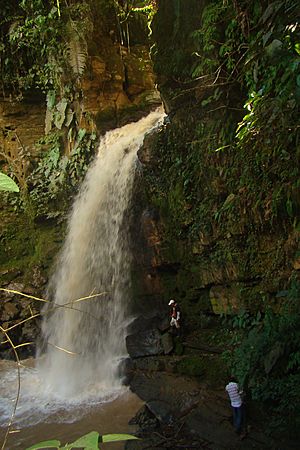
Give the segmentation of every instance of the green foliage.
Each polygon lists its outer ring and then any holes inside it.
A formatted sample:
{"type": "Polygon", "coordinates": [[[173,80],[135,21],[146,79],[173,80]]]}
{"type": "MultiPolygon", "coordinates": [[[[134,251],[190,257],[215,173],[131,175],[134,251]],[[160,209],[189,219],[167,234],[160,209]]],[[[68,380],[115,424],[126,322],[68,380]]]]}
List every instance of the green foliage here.
{"type": "MultiPolygon", "coordinates": [[[[167,137],[158,154],[161,164],[158,170],[161,185],[165,184],[164,193],[157,185],[157,197],[167,197],[168,211],[165,215],[173,218],[172,223],[177,235],[197,236],[200,230],[209,230],[212,225],[211,216],[221,230],[237,229],[236,217],[244,217],[241,226],[250,230],[273,226],[280,222],[285,229],[292,226],[296,227],[300,220],[299,183],[299,97],[300,69],[299,44],[300,38],[299,25],[295,18],[297,2],[290,0],[286,2],[278,1],[269,5],[265,2],[220,2],[209,2],[201,14],[201,24],[193,32],[195,63],[186,60],[185,72],[179,67],[164,67],[168,62],[162,48],[158,69],[165,77],[178,78],[177,71],[183,76],[189,68],[190,81],[200,76],[199,83],[180,86],[181,92],[176,98],[192,100],[199,111],[198,118],[180,118],[182,123],[167,131],[167,137]],[[241,117],[243,103],[248,114],[241,117]],[[194,99],[190,98],[191,92],[195,93],[194,99]],[[201,193],[200,185],[206,191],[201,193]],[[185,125],[187,130],[182,132],[185,125]]],[[[174,54],[172,38],[168,44],[161,38],[170,53],[174,54]]],[[[174,82],[167,94],[168,98],[174,98],[174,82]]],[[[175,9],[181,16],[180,26],[186,19],[181,10],[175,9]]],[[[175,51],[179,54],[183,43],[178,43],[175,51]]],[[[185,49],[189,47],[185,40],[185,49]]]]}
{"type": "Polygon", "coordinates": [[[19,192],[19,188],[15,182],[8,176],[3,173],[0,172],[0,190],[8,192],[19,192]]]}
{"type": "MultiPolygon", "coordinates": [[[[163,255],[166,261],[185,263],[188,257],[199,264],[195,286],[203,272],[214,271],[202,284],[243,278],[257,284],[257,294],[246,298],[253,312],[264,296],[268,299],[280,283],[279,276],[287,277],[291,270],[289,250],[271,248],[260,237],[277,233],[288,246],[297,245],[300,220],[299,173],[300,36],[298,14],[298,1],[208,1],[200,16],[195,8],[195,22],[188,21],[180,7],[185,2],[176,2],[170,10],[167,5],[154,21],[158,24],[155,32],[158,42],[154,51],[155,67],[161,79],[161,90],[171,111],[170,120],[159,135],[155,146],[154,163],[145,169],[150,201],[159,211],[163,227],[163,255]],[[186,39],[185,30],[187,23],[190,27],[190,40],[186,39]],[[181,56],[182,48],[186,51],[185,60],[181,56]],[[180,255],[180,249],[185,246],[185,255],[180,255]],[[164,19],[164,33],[159,33],[164,19]],[[290,235],[296,242],[286,241],[290,235]],[[262,275],[263,281],[257,281],[262,275]]],[[[271,419],[272,429],[279,432],[299,429],[300,313],[298,291],[293,283],[280,313],[267,309],[253,313],[244,310],[229,320],[235,352],[229,354],[233,369],[253,399],[264,404],[271,419]]]]}
{"type": "Polygon", "coordinates": [[[216,58],[218,46],[218,42],[220,42],[221,36],[221,30],[220,23],[225,20],[226,14],[228,8],[222,0],[217,1],[209,4],[204,8],[201,19],[202,23],[200,28],[192,32],[192,37],[194,40],[196,48],[195,54],[197,59],[191,69],[191,75],[193,78],[201,76],[201,75],[213,72],[218,66],[218,59],[216,58]]]}
{"type": "Polygon", "coordinates": [[[65,202],[69,195],[73,195],[76,191],[87,170],[89,164],[94,154],[94,150],[96,142],[96,135],[93,133],[87,133],[85,129],[79,129],[75,139],[75,144],[69,157],[62,154],[61,149],[62,145],[61,138],[61,134],[54,132],[45,137],[40,140],[38,145],[42,149],[48,148],[48,150],[42,152],[42,156],[37,166],[28,179],[29,193],[31,201],[35,210],[36,217],[44,217],[51,218],[63,215],[65,214],[65,202]]]}
{"type": "Polygon", "coordinates": [[[0,24],[0,68],[1,76],[0,81],[3,92],[13,92],[14,96],[21,99],[27,89],[38,88],[45,93],[52,88],[58,92],[63,85],[66,72],[70,78],[70,67],[74,73],[74,78],[81,76],[85,68],[86,52],[86,37],[92,28],[90,7],[87,1],[69,4],[57,2],[43,2],[39,0],[3,0],[4,4],[5,18],[0,24]]]}
{"type": "Polygon", "coordinates": [[[232,326],[245,330],[244,334],[240,334],[238,340],[234,342],[234,349],[228,356],[231,367],[241,383],[254,400],[264,403],[269,412],[271,428],[280,431],[296,431],[300,424],[299,406],[300,408],[300,387],[300,354],[299,350],[300,342],[300,309],[299,305],[300,283],[294,279],[279,313],[275,313],[272,309],[268,309],[263,317],[258,312],[256,318],[251,318],[245,313],[232,319],[232,326]]]}
{"type": "Polygon", "coordinates": [[[53,440],[45,441],[38,443],[26,449],[27,450],[33,450],[53,448],[58,449],[63,449],[70,450],[76,448],[81,448],[87,450],[98,450],[99,448],[98,443],[112,442],[137,439],[135,436],[127,434],[109,434],[100,436],[98,432],[93,431],[81,437],[72,443],[66,444],[63,446],[61,446],[61,442],[57,440],[53,440]]]}

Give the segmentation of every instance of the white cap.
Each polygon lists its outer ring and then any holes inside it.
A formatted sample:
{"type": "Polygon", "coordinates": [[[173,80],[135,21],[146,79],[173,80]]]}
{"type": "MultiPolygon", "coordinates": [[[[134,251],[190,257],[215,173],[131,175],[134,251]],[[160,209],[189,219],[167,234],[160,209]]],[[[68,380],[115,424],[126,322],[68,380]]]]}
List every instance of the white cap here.
{"type": "Polygon", "coordinates": [[[175,303],[176,302],[172,299],[171,299],[168,304],[169,306],[175,303]]]}

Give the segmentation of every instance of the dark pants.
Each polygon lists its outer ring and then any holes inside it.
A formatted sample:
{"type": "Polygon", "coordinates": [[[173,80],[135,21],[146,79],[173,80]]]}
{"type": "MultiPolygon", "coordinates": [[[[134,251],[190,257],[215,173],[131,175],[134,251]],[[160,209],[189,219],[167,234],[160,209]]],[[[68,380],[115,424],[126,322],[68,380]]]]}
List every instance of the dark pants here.
{"type": "Polygon", "coordinates": [[[235,429],[237,433],[240,433],[243,425],[243,416],[244,418],[243,409],[243,405],[239,406],[241,407],[232,407],[233,411],[233,424],[235,429]]]}

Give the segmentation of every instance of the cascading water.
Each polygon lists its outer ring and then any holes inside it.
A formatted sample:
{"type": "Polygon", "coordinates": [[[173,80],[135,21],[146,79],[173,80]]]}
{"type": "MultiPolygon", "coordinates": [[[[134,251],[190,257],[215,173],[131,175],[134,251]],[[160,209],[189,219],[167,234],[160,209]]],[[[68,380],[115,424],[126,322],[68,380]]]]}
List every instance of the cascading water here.
{"type": "Polygon", "coordinates": [[[56,306],[65,305],[67,307],[57,307],[43,325],[43,333],[48,345],[46,357],[41,369],[48,384],[47,388],[63,396],[69,397],[85,391],[91,393],[95,385],[104,392],[121,384],[118,368],[119,360],[126,354],[125,345],[126,328],[128,321],[127,311],[130,282],[130,257],[128,237],[129,233],[129,207],[134,176],[137,151],[141,145],[146,131],[155,125],[162,113],[158,111],[139,121],[107,133],[101,142],[98,156],[88,173],[78,196],[74,204],[70,220],[68,234],[59,262],[58,270],[51,282],[50,287],[56,306]],[[95,293],[101,295],[78,301],[77,300],[95,293]]]}
{"type": "MultiPolygon", "coordinates": [[[[76,421],[76,413],[69,411],[70,403],[77,407],[82,404],[101,403],[116,397],[121,390],[122,380],[118,369],[120,361],[126,354],[125,341],[127,326],[130,320],[128,308],[130,296],[130,268],[131,260],[129,248],[130,203],[137,158],[136,154],[142,143],[146,132],[154,128],[162,119],[164,115],[160,108],[139,121],[109,132],[102,138],[97,157],[88,172],[73,206],[69,221],[67,237],[57,264],[57,269],[49,284],[48,295],[53,300],[45,311],[42,329],[46,352],[37,358],[36,367],[27,367],[21,370],[21,393],[16,416],[17,422],[28,425],[42,420],[46,422],[49,415],[61,421],[76,421]]],[[[4,376],[5,384],[0,383],[0,407],[5,411],[4,418],[8,419],[11,409],[11,403],[16,387],[16,372],[9,371],[4,376]]]]}

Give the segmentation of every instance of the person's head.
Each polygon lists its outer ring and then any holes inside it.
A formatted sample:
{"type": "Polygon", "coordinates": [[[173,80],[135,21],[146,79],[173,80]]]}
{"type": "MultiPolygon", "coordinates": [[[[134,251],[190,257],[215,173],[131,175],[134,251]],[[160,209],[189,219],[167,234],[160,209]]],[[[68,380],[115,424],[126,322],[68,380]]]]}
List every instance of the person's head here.
{"type": "Polygon", "coordinates": [[[175,300],[173,299],[171,299],[168,304],[169,306],[173,306],[175,304],[175,300]]]}
{"type": "Polygon", "coordinates": [[[237,379],[235,375],[231,374],[229,378],[229,381],[232,382],[237,383],[237,379]]]}

